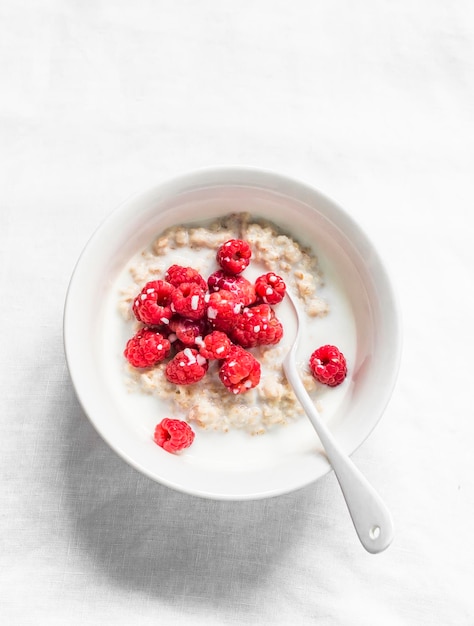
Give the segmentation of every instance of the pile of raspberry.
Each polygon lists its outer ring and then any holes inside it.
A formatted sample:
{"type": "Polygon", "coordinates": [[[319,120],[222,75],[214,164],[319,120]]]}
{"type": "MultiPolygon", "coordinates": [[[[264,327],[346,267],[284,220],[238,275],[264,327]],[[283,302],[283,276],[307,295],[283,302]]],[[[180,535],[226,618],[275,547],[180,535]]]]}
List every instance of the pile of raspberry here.
{"type": "Polygon", "coordinates": [[[256,347],[277,344],[283,336],[283,327],[276,315],[273,307],[284,299],[286,286],[282,278],[271,271],[251,282],[242,274],[250,263],[252,254],[248,242],[238,239],[232,239],[219,246],[216,256],[218,269],[205,279],[195,268],[172,264],[167,270],[162,280],[154,280],[147,283],[133,301],[133,313],[142,326],[127,343],[124,354],[131,365],[137,368],[151,368],[166,360],[165,375],[169,382],[179,385],[195,384],[205,376],[211,360],[218,361],[218,376],[223,385],[233,394],[245,393],[259,384],[261,372],[260,363],[248,349],[256,347]]]}
{"type": "MultiPolygon", "coordinates": [[[[205,279],[195,268],[172,264],[166,271],[163,280],[148,281],[133,301],[132,310],[141,327],[127,343],[124,352],[126,359],[134,368],[151,368],[166,360],[164,374],[169,382],[178,385],[194,384],[204,378],[209,368],[209,361],[217,361],[218,376],[223,385],[233,394],[245,393],[260,384],[261,364],[249,350],[255,347],[278,344],[283,335],[283,328],[273,307],[283,300],[287,287],[281,277],[272,272],[261,275],[253,283],[243,276],[244,270],[249,266],[252,255],[250,245],[241,239],[232,239],[219,246],[216,257],[219,268],[205,279]]],[[[329,386],[339,385],[346,377],[347,369],[344,355],[334,346],[326,345],[314,351],[309,360],[310,371],[318,381],[329,386]]],[[[169,452],[177,452],[191,445],[195,435],[188,423],[179,420],[166,418],[155,428],[154,441],[169,452]]]]}

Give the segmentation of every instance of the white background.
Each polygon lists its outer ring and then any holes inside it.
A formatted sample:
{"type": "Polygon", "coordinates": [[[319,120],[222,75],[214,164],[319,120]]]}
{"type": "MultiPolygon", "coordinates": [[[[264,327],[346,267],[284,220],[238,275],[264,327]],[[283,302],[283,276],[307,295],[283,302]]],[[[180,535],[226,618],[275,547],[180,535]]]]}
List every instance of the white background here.
{"type": "Polygon", "coordinates": [[[474,520],[473,306],[474,6],[470,0],[287,1],[277,0],[133,0],[3,0],[0,5],[0,347],[1,351],[0,408],[0,620],[7,625],[158,624],[308,624],[366,626],[474,625],[474,520]],[[62,310],[68,282],[78,256],[93,230],[121,200],[166,178],[200,166],[241,164],[274,169],[312,184],[341,204],[356,218],[384,256],[399,294],[404,320],[404,350],[399,381],[381,423],[353,458],[389,504],[396,524],[396,540],[384,554],[368,555],[358,543],[333,474],[294,494],[259,502],[223,503],[188,497],[151,482],[120,460],[99,437],[77,403],[69,378],[62,349],[62,310]]]}

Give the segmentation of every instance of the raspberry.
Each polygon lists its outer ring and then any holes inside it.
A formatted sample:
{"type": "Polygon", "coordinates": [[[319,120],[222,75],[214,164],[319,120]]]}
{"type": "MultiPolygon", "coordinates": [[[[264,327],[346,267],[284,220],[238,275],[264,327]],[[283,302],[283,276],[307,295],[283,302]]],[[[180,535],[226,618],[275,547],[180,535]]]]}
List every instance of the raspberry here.
{"type": "Polygon", "coordinates": [[[154,441],[165,450],[171,453],[177,452],[190,446],[194,439],[195,435],[191,427],[186,422],[176,419],[164,418],[156,427],[154,433],[154,441]]]}
{"type": "Polygon", "coordinates": [[[135,299],[132,308],[137,319],[147,325],[156,325],[169,324],[172,314],[171,306],[173,293],[175,289],[170,283],[160,280],[147,282],[139,294],[135,299]]]}
{"type": "Polygon", "coordinates": [[[195,320],[205,317],[206,307],[205,297],[206,293],[198,284],[189,282],[187,283],[180,283],[174,290],[172,297],[172,310],[184,317],[195,320]]]}
{"type": "Polygon", "coordinates": [[[168,356],[170,352],[170,344],[169,340],[159,333],[146,327],[139,330],[127,343],[124,351],[124,355],[131,365],[137,368],[146,368],[154,366],[168,356]]]}
{"type": "Polygon", "coordinates": [[[220,291],[209,294],[208,301],[207,316],[213,328],[225,332],[229,332],[235,324],[241,311],[242,305],[236,296],[232,292],[225,290],[220,291]]]}
{"type": "Polygon", "coordinates": [[[220,331],[213,331],[204,337],[199,343],[199,353],[207,359],[222,359],[227,356],[231,348],[231,342],[227,335],[220,331]]]}
{"type": "Polygon", "coordinates": [[[336,346],[328,345],[324,345],[313,352],[310,357],[309,363],[310,369],[314,377],[321,383],[332,387],[341,384],[344,380],[347,374],[347,366],[345,357],[336,346]]]}
{"type": "Polygon", "coordinates": [[[171,319],[169,327],[171,331],[175,334],[177,339],[185,346],[194,346],[196,343],[196,339],[205,335],[207,330],[207,320],[203,319],[197,320],[192,320],[179,317],[175,317],[171,319]]]}
{"type": "Polygon", "coordinates": [[[195,383],[203,378],[208,368],[208,363],[206,359],[196,351],[198,350],[186,347],[183,351],[178,352],[167,365],[165,372],[166,377],[169,382],[180,385],[185,385],[195,383]]]}
{"type": "Polygon", "coordinates": [[[232,393],[237,394],[243,393],[257,386],[260,380],[261,370],[260,364],[253,355],[239,346],[232,346],[228,356],[223,362],[219,371],[219,377],[222,382],[232,393]]]}
{"type": "Polygon", "coordinates": [[[211,292],[222,290],[226,290],[235,294],[245,307],[253,304],[256,300],[255,286],[243,276],[228,274],[222,270],[218,270],[208,277],[208,285],[211,292]]]}
{"type": "Polygon", "coordinates": [[[281,277],[272,272],[270,272],[257,278],[255,284],[255,289],[257,297],[264,303],[273,305],[282,301],[286,291],[286,287],[285,283],[281,277]]]}
{"type": "Polygon", "coordinates": [[[216,257],[218,262],[222,269],[231,274],[240,274],[249,264],[251,256],[251,249],[248,243],[239,239],[231,239],[219,246],[216,257]]]}
{"type": "Polygon", "coordinates": [[[165,274],[165,280],[176,287],[182,283],[197,283],[203,290],[207,290],[207,286],[206,282],[199,272],[194,268],[177,265],[172,265],[167,270],[165,274]]]}
{"type": "Polygon", "coordinates": [[[258,345],[270,345],[277,344],[281,339],[283,335],[283,328],[281,323],[276,316],[272,308],[266,304],[250,307],[246,307],[238,318],[230,334],[231,340],[245,348],[254,347],[258,345]]]}

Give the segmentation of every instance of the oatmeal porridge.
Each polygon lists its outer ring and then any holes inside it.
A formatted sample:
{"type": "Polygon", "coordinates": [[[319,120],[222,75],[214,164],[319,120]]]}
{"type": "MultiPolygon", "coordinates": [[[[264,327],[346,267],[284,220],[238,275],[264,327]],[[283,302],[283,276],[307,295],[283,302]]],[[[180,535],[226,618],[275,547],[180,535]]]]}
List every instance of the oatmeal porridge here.
{"type": "MultiPolygon", "coordinates": [[[[143,286],[152,281],[163,280],[168,269],[174,264],[195,268],[205,279],[219,269],[216,259],[216,250],[229,240],[243,240],[249,244],[252,252],[250,264],[241,275],[252,281],[265,272],[272,272],[283,278],[288,290],[298,297],[301,308],[308,319],[323,318],[329,314],[329,305],[319,294],[323,278],[316,256],[269,221],[258,220],[245,213],[236,213],[200,226],[175,226],[158,235],[146,249],[132,259],[127,268],[131,282],[120,291],[119,304],[121,317],[132,333],[142,327],[133,314],[134,303],[143,286]]],[[[169,382],[165,374],[167,363],[163,361],[150,368],[137,368],[124,361],[127,385],[130,391],[148,394],[167,402],[171,414],[203,429],[222,431],[237,429],[246,431],[253,435],[262,434],[277,425],[287,425],[302,415],[302,410],[284,376],[282,365],[289,346],[283,342],[276,345],[258,345],[247,348],[260,363],[261,373],[259,383],[243,393],[233,394],[222,383],[218,374],[219,364],[218,360],[209,360],[205,377],[192,384],[176,384],[169,382]]],[[[317,404],[319,385],[305,364],[300,369],[305,387],[317,404]]],[[[272,307],[279,318],[280,303],[272,307]]]]}

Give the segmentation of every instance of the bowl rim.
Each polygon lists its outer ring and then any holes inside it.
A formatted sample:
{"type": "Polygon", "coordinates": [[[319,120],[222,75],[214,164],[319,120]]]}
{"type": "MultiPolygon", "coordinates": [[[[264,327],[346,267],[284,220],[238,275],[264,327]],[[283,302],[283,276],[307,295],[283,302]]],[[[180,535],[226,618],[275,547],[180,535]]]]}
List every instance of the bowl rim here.
{"type": "Polygon", "coordinates": [[[281,495],[297,490],[317,481],[332,470],[330,465],[316,477],[312,477],[295,487],[249,494],[210,493],[196,488],[190,489],[161,478],[138,462],[119,446],[114,444],[90,413],[87,400],[84,394],[83,379],[75,360],[74,345],[71,339],[71,304],[77,284],[79,268],[92,247],[112,221],[126,216],[131,206],[151,195],[158,194],[165,196],[174,189],[182,193],[208,187],[224,187],[235,186],[263,188],[267,191],[281,193],[280,185],[285,185],[284,195],[290,195],[288,189],[295,190],[297,198],[318,198],[331,207],[331,220],[338,226],[344,226],[344,231],[349,225],[351,230],[364,245],[368,245],[390,303],[391,326],[394,333],[392,340],[393,351],[390,372],[384,379],[385,400],[379,404],[377,415],[355,445],[346,451],[350,456],[365,442],[381,419],[393,393],[399,373],[403,345],[401,311],[397,292],[385,261],[361,225],[342,207],[311,184],[273,170],[253,166],[231,165],[227,166],[207,166],[184,172],[158,182],[144,190],[132,194],[113,209],[102,219],[85,244],[74,266],[66,292],[63,314],[63,346],[70,377],[79,402],[85,414],[104,441],[125,461],[139,472],[160,483],[187,494],[218,500],[252,500],[281,495]]]}

